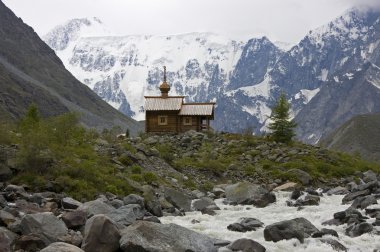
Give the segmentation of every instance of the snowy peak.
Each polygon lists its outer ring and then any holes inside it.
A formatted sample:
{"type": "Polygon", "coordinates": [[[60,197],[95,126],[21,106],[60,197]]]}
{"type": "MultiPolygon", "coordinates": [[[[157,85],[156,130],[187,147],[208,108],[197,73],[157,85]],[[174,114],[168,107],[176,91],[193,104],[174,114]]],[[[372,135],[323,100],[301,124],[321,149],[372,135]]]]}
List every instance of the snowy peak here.
{"type": "Polygon", "coordinates": [[[111,35],[109,31],[104,25],[100,19],[96,17],[88,18],[74,19],[70,20],[64,24],[55,27],[47,34],[42,39],[52,48],[57,51],[60,51],[66,49],[70,43],[76,40],[81,37],[88,37],[107,36],[111,35]]]}

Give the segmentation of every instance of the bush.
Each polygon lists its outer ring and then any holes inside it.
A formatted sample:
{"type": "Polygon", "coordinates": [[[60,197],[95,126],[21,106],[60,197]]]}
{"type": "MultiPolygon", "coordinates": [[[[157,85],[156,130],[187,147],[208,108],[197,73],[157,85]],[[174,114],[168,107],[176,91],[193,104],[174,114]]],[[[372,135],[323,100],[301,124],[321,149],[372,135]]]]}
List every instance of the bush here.
{"type": "Polygon", "coordinates": [[[160,157],[166,161],[166,162],[171,163],[174,159],[174,154],[175,150],[173,148],[170,144],[159,144],[161,145],[157,145],[156,148],[159,152],[160,153],[160,157]]]}
{"type": "Polygon", "coordinates": [[[136,164],[135,164],[131,166],[131,172],[134,174],[141,174],[142,172],[142,167],[136,164]]]}
{"type": "Polygon", "coordinates": [[[151,184],[154,182],[157,182],[158,180],[157,176],[155,176],[157,175],[151,172],[147,172],[143,174],[143,177],[146,183],[151,184]]]}
{"type": "Polygon", "coordinates": [[[132,174],[128,177],[131,179],[135,181],[140,183],[144,181],[143,176],[142,178],[141,174],[132,174]]]}

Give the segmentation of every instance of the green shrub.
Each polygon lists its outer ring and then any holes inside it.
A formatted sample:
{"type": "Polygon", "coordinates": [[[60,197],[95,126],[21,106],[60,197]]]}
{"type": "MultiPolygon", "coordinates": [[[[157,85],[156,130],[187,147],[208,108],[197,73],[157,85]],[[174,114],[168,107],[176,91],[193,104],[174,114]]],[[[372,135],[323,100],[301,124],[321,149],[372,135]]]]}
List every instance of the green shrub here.
{"type": "Polygon", "coordinates": [[[144,181],[144,180],[141,174],[132,174],[128,177],[131,179],[137,182],[141,182],[140,183],[144,181]]]}
{"type": "Polygon", "coordinates": [[[154,182],[157,182],[158,180],[157,176],[155,176],[157,175],[151,172],[147,172],[143,174],[143,179],[144,179],[146,183],[151,184],[154,182]]]}
{"type": "Polygon", "coordinates": [[[160,144],[156,146],[156,148],[159,152],[160,153],[160,157],[166,161],[166,162],[171,163],[174,159],[174,153],[175,151],[171,144],[160,144]]]}
{"type": "Polygon", "coordinates": [[[133,165],[129,168],[131,168],[131,172],[134,174],[141,174],[142,172],[142,167],[136,164],[133,165]]]}

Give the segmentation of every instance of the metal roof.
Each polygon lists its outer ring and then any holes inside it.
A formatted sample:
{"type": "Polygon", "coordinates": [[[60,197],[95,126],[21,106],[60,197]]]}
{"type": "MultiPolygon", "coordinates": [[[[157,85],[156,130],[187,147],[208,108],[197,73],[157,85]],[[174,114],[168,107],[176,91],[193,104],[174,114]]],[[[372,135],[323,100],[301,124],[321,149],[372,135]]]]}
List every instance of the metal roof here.
{"type": "Polygon", "coordinates": [[[183,97],[170,97],[166,98],[158,97],[145,97],[145,105],[144,107],[146,111],[153,111],[166,110],[170,110],[174,111],[176,110],[180,110],[183,102],[183,97]]]}
{"type": "Polygon", "coordinates": [[[197,103],[193,104],[183,104],[181,109],[179,115],[207,115],[211,116],[213,114],[214,104],[214,103],[201,103],[195,104],[197,103]]]}

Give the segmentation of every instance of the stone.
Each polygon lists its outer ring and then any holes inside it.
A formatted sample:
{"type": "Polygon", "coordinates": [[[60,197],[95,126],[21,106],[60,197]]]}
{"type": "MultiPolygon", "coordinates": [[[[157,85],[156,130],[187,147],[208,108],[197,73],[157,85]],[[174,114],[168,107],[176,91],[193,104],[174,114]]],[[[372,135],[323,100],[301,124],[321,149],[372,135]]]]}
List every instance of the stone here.
{"type": "Polygon", "coordinates": [[[322,228],[320,231],[316,232],[315,232],[310,236],[313,238],[319,238],[326,235],[331,235],[337,237],[339,237],[337,232],[335,230],[331,229],[322,228]]]}
{"type": "Polygon", "coordinates": [[[117,209],[115,209],[107,214],[106,215],[116,223],[123,226],[127,227],[133,223],[137,220],[141,220],[144,216],[146,211],[141,206],[137,204],[130,204],[121,207],[117,209]]]}
{"type": "Polygon", "coordinates": [[[51,244],[47,247],[41,250],[40,252],[84,252],[84,251],[76,246],[67,243],[61,242],[57,242],[51,244]]]}
{"type": "Polygon", "coordinates": [[[6,234],[0,231],[0,251],[5,252],[11,252],[11,242],[9,238],[8,238],[6,234]]]}
{"type": "Polygon", "coordinates": [[[227,248],[233,251],[252,252],[265,252],[266,250],[264,246],[263,246],[259,243],[253,240],[245,238],[243,238],[235,241],[228,245],[227,248]]]}
{"type": "Polygon", "coordinates": [[[102,214],[94,216],[87,220],[85,227],[84,236],[83,242],[81,248],[86,252],[115,252],[119,250],[120,231],[115,223],[108,217],[102,214]]]}
{"type": "Polygon", "coordinates": [[[162,206],[163,205],[168,208],[173,207],[164,197],[160,198],[157,198],[157,197],[154,190],[151,186],[144,186],[143,189],[143,194],[145,202],[146,208],[150,213],[158,217],[163,217],[162,206]]]}
{"type": "Polygon", "coordinates": [[[102,214],[106,214],[114,210],[115,208],[107,204],[103,201],[99,199],[93,201],[85,202],[82,206],[77,209],[82,210],[83,210],[87,213],[87,217],[89,218],[95,215],[102,214]]]}
{"type": "Polygon", "coordinates": [[[280,222],[274,223],[265,227],[264,232],[264,237],[266,241],[272,241],[277,242],[281,240],[287,239],[297,238],[303,244],[304,238],[311,237],[311,234],[319,231],[311,222],[304,218],[294,218],[296,219],[282,221],[280,222]]]}
{"type": "Polygon", "coordinates": [[[136,251],[162,251],[169,252],[188,251],[217,252],[217,248],[214,244],[218,241],[215,239],[198,233],[175,224],[160,224],[151,222],[137,221],[122,231],[122,237],[120,240],[120,247],[123,252],[136,251]]]}
{"type": "Polygon", "coordinates": [[[212,193],[217,197],[215,198],[220,198],[225,195],[225,190],[221,189],[223,188],[214,187],[212,191],[212,193]]]}
{"type": "Polygon", "coordinates": [[[329,238],[323,238],[319,240],[323,243],[328,244],[336,251],[341,251],[345,252],[349,250],[343,245],[339,242],[333,239],[329,238]]]}
{"type": "Polygon", "coordinates": [[[85,225],[87,218],[87,214],[85,211],[81,210],[74,210],[76,211],[68,212],[64,212],[62,215],[62,219],[68,228],[72,229],[76,229],[80,228],[85,225]]]}
{"type": "Polygon", "coordinates": [[[269,192],[268,190],[263,187],[259,185],[252,184],[247,182],[241,182],[236,184],[230,185],[226,187],[226,196],[227,200],[237,204],[249,205],[252,204],[257,207],[264,207],[271,203],[275,202],[276,199],[274,194],[269,192]]]}
{"type": "Polygon", "coordinates": [[[298,169],[290,169],[287,173],[296,177],[298,181],[299,181],[303,184],[301,185],[309,185],[311,183],[312,179],[312,177],[306,172],[302,170],[298,169]]]}
{"type": "Polygon", "coordinates": [[[154,216],[144,216],[143,219],[143,221],[155,222],[156,223],[161,223],[161,222],[158,217],[154,216]]]}
{"type": "Polygon", "coordinates": [[[350,193],[344,196],[342,200],[342,203],[345,204],[359,197],[368,195],[370,194],[370,190],[366,189],[367,190],[358,191],[350,193]]]}
{"type": "Polygon", "coordinates": [[[15,248],[17,252],[17,250],[30,251],[39,251],[48,245],[44,242],[42,237],[40,236],[42,235],[34,234],[30,234],[28,235],[23,235],[16,240],[15,243],[15,248]]]}
{"type": "Polygon", "coordinates": [[[10,244],[13,244],[15,240],[20,236],[15,233],[11,231],[4,227],[0,227],[0,233],[5,235],[8,240],[9,240],[10,244]]]}
{"type": "Polygon", "coordinates": [[[363,181],[367,183],[373,181],[377,181],[377,174],[371,170],[369,170],[363,173],[363,181]]]}
{"type": "Polygon", "coordinates": [[[329,195],[341,195],[348,194],[349,192],[349,190],[345,187],[338,186],[338,187],[333,188],[327,191],[326,194],[329,195]]]}
{"type": "Polygon", "coordinates": [[[71,244],[78,247],[82,244],[83,238],[82,233],[79,231],[69,230],[68,234],[60,238],[60,241],[71,244]]]}
{"type": "Polygon", "coordinates": [[[311,195],[308,194],[304,197],[302,197],[298,198],[294,205],[295,206],[308,206],[319,205],[320,199],[320,197],[319,196],[311,195]]]}
{"type": "Polygon", "coordinates": [[[293,191],[290,197],[292,200],[297,200],[302,194],[303,193],[299,190],[297,189],[293,191]]]}
{"type": "Polygon", "coordinates": [[[10,213],[6,211],[2,210],[0,210],[0,225],[7,226],[16,221],[17,218],[10,213]]]}
{"type": "Polygon", "coordinates": [[[373,226],[371,224],[364,222],[358,224],[354,224],[350,226],[346,229],[346,235],[350,236],[351,237],[356,237],[360,236],[365,233],[371,232],[373,230],[373,226]]]}
{"type": "Polygon", "coordinates": [[[38,213],[34,214],[28,214],[23,217],[21,221],[21,231],[23,235],[35,234],[39,234],[41,238],[47,246],[48,244],[58,241],[60,237],[65,235],[69,232],[67,228],[63,221],[59,219],[51,213],[38,213]]]}
{"type": "Polygon", "coordinates": [[[220,210],[212,199],[208,197],[202,197],[201,199],[197,199],[192,201],[192,209],[194,209],[196,211],[201,211],[207,208],[213,207],[213,210],[220,210]]]}
{"type": "Polygon", "coordinates": [[[183,193],[174,189],[169,188],[165,188],[164,193],[166,200],[172,204],[179,209],[181,209],[187,212],[191,211],[191,198],[183,193]]]}
{"type": "Polygon", "coordinates": [[[124,200],[123,201],[125,205],[133,204],[137,204],[140,205],[143,209],[144,207],[145,209],[144,198],[138,195],[134,194],[130,194],[122,199],[124,200]]]}
{"type": "Polygon", "coordinates": [[[354,200],[351,206],[353,208],[357,208],[364,209],[371,205],[376,204],[377,204],[377,200],[375,196],[371,195],[367,195],[369,196],[358,197],[354,200]]]}
{"type": "Polygon", "coordinates": [[[273,191],[291,191],[295,190],[298,186],[298,184],[294,182],[289,182],[284,184],[283,184],[274,188],[273,191]]]}
{"type": "Polygon", "coordinates": [[[118,208],[122,207],[124,204],[125,203],[121,200],[117,199],[112,199],[114,200],[108,201],[108,203],[109,205],[117,209],[118,208]]]}
{"type": "Polygon", "coordinates": [[[83,204],[80,202],[74,199],[69,197],[66,197],[61,200],[62,207],[65,209],[76,209],[82,206],[83,204]]]}
{"type": "Polygon", "coordinates": [[[254,218],[242,218],[241,217],[240,222],[231,224],[228,226],[227,227],[228,230],[239,232],[255,231],[258,228],[262,227],[265,224],[260,221],[254,218]]]}

